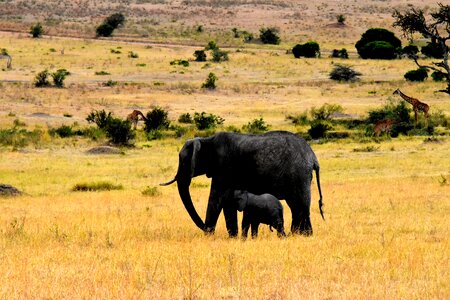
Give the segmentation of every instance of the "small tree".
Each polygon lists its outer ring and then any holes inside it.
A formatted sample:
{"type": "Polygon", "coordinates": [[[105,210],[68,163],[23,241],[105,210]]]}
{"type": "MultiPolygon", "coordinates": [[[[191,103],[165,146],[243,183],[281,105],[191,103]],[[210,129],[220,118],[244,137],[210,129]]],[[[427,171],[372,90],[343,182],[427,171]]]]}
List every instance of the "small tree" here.
{"type": "Polygon", "coordinates": [[[86,120],[90,123],[94,123],[101,129],[105,129],[106,127],[111,121],[113,117],[111,112],[108,112],[108,113],[104,110],[99,111],[95,110],[94,110],[87,116],[86,120]]]}
{"type": "Polygon", "coordinates": [[[438,45],[442,54],[443,59],[439,62],[435,62],[431,64],[423,64],[418,61],[418,55],[411,57],[419,68],[425,68],[440,72],[444,74],[447,82],[447,88],[439,91],[450,95],[450,67],[448,62],[449,54],[449,48],[446,44],[449,39],[450,41],[450,5],[438,4],[438,10],[430,14],[431,18],[425,18],[424,11],[420,9],[412,8],[409,11],[402,13],[396,10],[393,14],[394,21],[393,26],[399,27],[403,32],[404,35],[412,39],[414,33],[420,33],[423,37],[431,39],[431,41],[438,45]],[[445,28],[447,30],[438,30],[441,28],[445,28]]]}
{"type": "Polygon", "coordinates": [[[157,106],[147,113],[146,120],[144,120],[145,124],[145,128],[143,129],[147,132],[150,132],[152,130],[158,130],[165,129],[169,128],[170,122],[168,118],[168,111],[167,111],[161,107],[157,106]]]}
{"type": "Polygon", "coordinates": [[[423,81],[427,78],[428,78],[427,70],[424,68],[420,68],[416,70],[407,71],[409,72],[405,73],[404,78],[409,81],[423,81]]]}
{"type": "Polygon", "coordinates": [[[330,79],[338,81],[353,81],[358,80],[358,76],[362,74],[358,72],[347,66],[341,65],[336,65],[330,73],[330,79]]]}
{"type": "Polygon", "coordinates": [[[248,132],[253,134],[257,134],[262,133],[268,131],[268,130],[270,126],[269,125],[265,123],[264,119],[262,117],[258,119],[255,119],[242,127],[242,129],[248,132]]]}
{"type": "Polygon", "coordinates": [[[229,60],[228,56],[228,52],[220,50],[218,47],[214,49],[212,53],[212,61],[216,62],[227,61],[229,60]]]}
{"type": "Polygon", "coordinates": [[[204,50],[196,50],[194,53],[195,61],[202,62],[206,61],[207,56],[204,50]]]}
{"type": "Polygon", "coordinates": [[[343,112],[343,108],[341,105],[337,104],[331,104],[325,103],[325,104],[318,108],[313,107],[310,111],[310,114],[313,120],[317,120],[321,121],[330,120],[333,114],[337,113],[341,113],[343,112]]]}
{"type": "Polygon", "coordinates": [[[197,129],[202,130],[214,128],[222,124],[225,120],[219,116],[212,114],[208,114],[204,112],[200,113],[195,112],[194,115],[194,122],[197,128],[197,129]]]}
{"type": "Polygon", "coordinates": [[[217,77],[214,73],[210,72],[206,80],[202,85],[202,88],[211,89],[211,90],[216,88],[216,86],[215,81],[219,79],[217,77]]]}
{"type": "Polygon", "coordinates": [[[359,55],[364,59],[390,59],[395,58],[397,49],[401,49],[401,41],[391,32],[385,29],[381,28],[371,28],[362,34],[361,38],[355,45],[359,55]]]}
{"type": "Polygon", "coordinates": [[[114,28],[108,24],[104,23],[103,23],[96,28],[96,33],[97,37],[110,37],[112,34],[114,30],[114,28]]]}
{"type": "Polygon", "coordinates": [[[206,52],[208,50],[213,50],[218,49],[217,43],[214,41],[212,40],[208,42],[207,46],[205,46],[205,47],[206,52]]]}
{"type": "Polygon", "coordinates": [[[408,57],[417,55],[418,51],[419,51],[417,46],[413,45],[406,45],[402,50],[402,54],[404,54],[408,56],[408,57]]]}
{"type": "Polygon", "coordinates": [[[261,28],[260,31],[260,39],[262,43],[267,44],[272,44],[276,45],[280,43],[280,40],[279,33],[278,29],[272,27],[270,28],[261,28]]]}
{"type": "Polygon", "coordinates": [[[346,21],[346,17],[343,15],[341,14],[337,16],[337,22],[342,25],[344,25],[345,21],[346,21]]]}
{"type": "Polygon", "coordinates": [[[132,140],[135,138],[135,133],[131,127],[131,122],[128,120],[123,120],[119,118],[112,118],[108,123],[105,129],[107,135],[112,143],[120,145],[130,145],[132,140]]]}
{"type": "Polygon", "coordinates": [[[336,49],[333,49],[331,56],[331,57],[336,58],[342,58],[347,59],[349,58],[347,50],[344,48],[340,50],[336,49]]]}
{"type": "Polygon", "coordinates": [[[49,83],[48,78],[49,73],[48,70],[46,70],[39,72],[36,76],[34,82],[34,86],[37,87],[46,87],[50,85],[50,81],[49,83]]]}
{"type": "Polygon", "coordinates": [[[34,24],[36,25],[31,26],[30,33],[31,34],[33,38],[39,38],[43,35],[44,31],[42,25],[39,23],[34,24]]]}
{"type": "Polygon", "coordinates": [[[64,81],[67,76],[70,75],[70,71],[69,73],[66,69],[60,69],[50,75],[52,76],[55,86],[60,88],[64,87],[64,81]]]}

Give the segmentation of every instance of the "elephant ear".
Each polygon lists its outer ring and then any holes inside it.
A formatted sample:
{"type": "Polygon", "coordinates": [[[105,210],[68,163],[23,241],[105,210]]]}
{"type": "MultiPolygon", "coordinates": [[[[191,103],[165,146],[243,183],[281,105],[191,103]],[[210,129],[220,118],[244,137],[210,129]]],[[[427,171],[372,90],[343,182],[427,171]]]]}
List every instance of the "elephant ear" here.
{"type": "Polygon", "coordinates": [[[248,202],[248,196],[247,192],[242,192],[238,198],[237,205],[237,210],[242,212],[246,207],[248,202]]]}
{"type": "Polygon", "coordinates": [[[197,138],[192,140],[192,144],[193,144],[192,148],[191,167],[191,178],[193,178],[195,174],[195,169],[197,162],[199,158],[199,152],[201,148],[201,143],[199,139],[197,138]]]}

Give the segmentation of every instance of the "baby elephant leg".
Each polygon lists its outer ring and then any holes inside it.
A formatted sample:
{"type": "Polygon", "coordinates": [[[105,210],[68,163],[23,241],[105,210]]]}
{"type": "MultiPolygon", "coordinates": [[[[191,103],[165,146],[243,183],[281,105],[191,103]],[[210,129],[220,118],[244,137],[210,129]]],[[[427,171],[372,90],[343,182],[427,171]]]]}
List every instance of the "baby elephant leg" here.
{"type": "Polygon", "coordinates": [[[247,237],[250,226],[250,217],[248,213],[244,212],[242,222],[242,238],[244,241],[247,237]]]}

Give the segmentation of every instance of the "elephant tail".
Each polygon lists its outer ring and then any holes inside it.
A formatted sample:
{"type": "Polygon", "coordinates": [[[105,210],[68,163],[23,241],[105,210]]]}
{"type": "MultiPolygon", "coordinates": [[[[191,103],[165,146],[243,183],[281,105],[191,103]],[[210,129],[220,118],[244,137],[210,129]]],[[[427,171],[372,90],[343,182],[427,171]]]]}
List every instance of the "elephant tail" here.
{"type": "Polygon", "coordinates": [[[318,188],[320,198],[318,202],[319,202],[319,207],[320,213],[322,217],[323,220],[325,220],[323,212],[323,204],[322,199],[323,199],[321,190],[320,179],[320,168],[318,163],[316,162],[313,167],[315,172],[316,172],[316,177],[318,188]]]}

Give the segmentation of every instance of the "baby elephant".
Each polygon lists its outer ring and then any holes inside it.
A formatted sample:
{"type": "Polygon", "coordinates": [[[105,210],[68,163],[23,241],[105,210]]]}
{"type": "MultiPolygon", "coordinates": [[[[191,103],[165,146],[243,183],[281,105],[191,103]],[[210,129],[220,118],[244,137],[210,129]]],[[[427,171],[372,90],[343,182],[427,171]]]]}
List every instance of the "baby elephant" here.
{"type": "Polygon", "coordinates": [[[272,232],[272,226],[278,231],[278,237],[285,237],[283,213],[283,208],[280,202],[277,198],[270,194],[255,195],[244,191],[236,190],[234,193],[234,197],[237,202],[238,210],[244,212],[242,223],[242,238],[246,240],[250,224],[251,226],[252,239],[258,236],[258,227],[260,223],[269,225],[272,232]]]}

